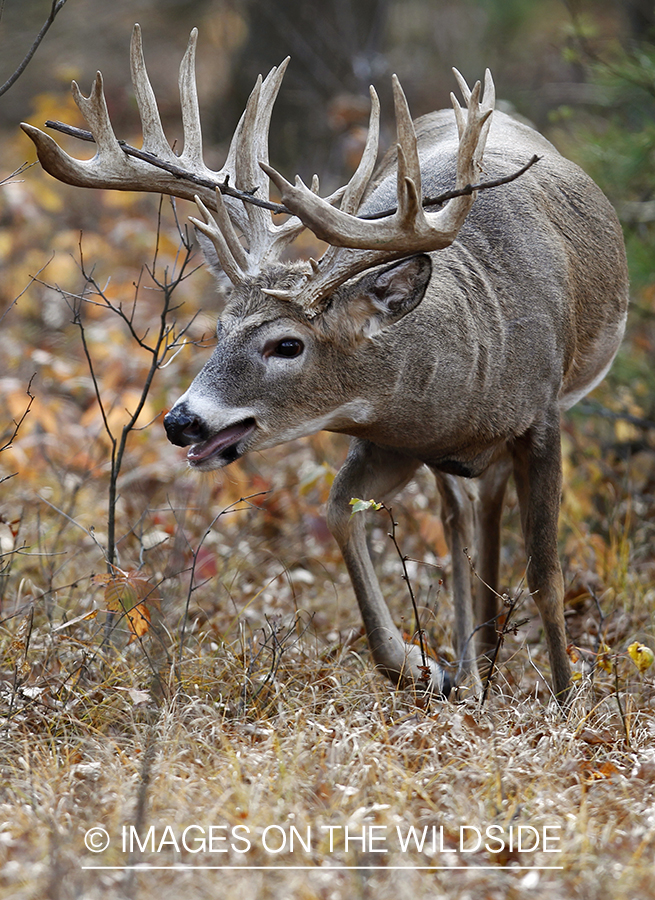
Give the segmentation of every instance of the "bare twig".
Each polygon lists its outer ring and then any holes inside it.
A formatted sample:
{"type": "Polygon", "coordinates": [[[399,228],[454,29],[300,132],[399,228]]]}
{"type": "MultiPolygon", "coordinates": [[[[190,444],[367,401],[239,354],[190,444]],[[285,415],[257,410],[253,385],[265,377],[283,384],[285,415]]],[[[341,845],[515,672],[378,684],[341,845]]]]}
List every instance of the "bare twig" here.
{"type": "Polygon", "coordinates": [[[188,330],[189,324],[175,336],[175,322],[169,319],[178,307],[172,305],[172,298],[175,290],[188,275],[187,270],[192,254],[191,244],[188,235],[179,230],[185,254],[176,272],[170,277],[167,269],[162,278],[158,278],[154,270],[148,270],[152,279],[163,295],[158,327],[152,341],[148,341],[149,329],[142,334],[137,332],[135,322],[136,296],[127,312],[121,303],[114,304],[97,282],[92,270],[87,272],[80,241],[80,269],[85,281],[83,291],[78,301],[72,305],[74,320],[80,331],[83,348],[103,422],[111,447],[111,460],[108,505],[107,540],[106,561],[110,572],[116,558],[116,507],[118,500],[118,483],[129,436],[134,429],[147,400],[156,373],[165,360],[171,345],[188,330]],[[121,319],[138,347],[151,355],[151,362],[137,402],[119,436],[112,432],[95,373],[92,355],[87,343],[84,325],[81,315],[81,303],[86,301],[88,290],[99,297],[102,305],[121,319]]]}
{"type": "Polygon", "coordinates": [[[486,701],[496,667],[500,651],[504,643],[505,636],[511,633],[516,634],[519,627],[527,622],[527,619],[523,621],[510,624],[511,619],[519,604],[523,595],[523,583],[521,582],[513,598],[504,595],[502,599],[506,608],[505,619],[501,629],[496,628],[497,634],[497,640],[489,667],[480,701],[480,707],[482,708],[486,701]]]}
{"type": "Polygon", "coordinates": [[[621,701],[620,696],[620,688],[618,674],[618,663],[619,659],[618,654],[616,654],[613,665],[614,671],[615,691],[615,695],[618,708],[624,731],[627,749],[631,749],[629,728],[621,701]]]}
{"type": "Polygon", "coordinates": [[[191,549],[191,561],[189,584],[185,606],[181,624],[178,657],[178,664],[181,664],[191,598],[197,587],[195,583],[195,575],[199,552],[218,520],[228,513],[244,509],[238,505],[246,502],[250,507],[259,508],[250,502],[256,498],[266,495],[269,491],[262,491],[240,498],[220,511],[212,520],[206,529],[195,549],[191,549]]]}
{"type": "Polygon", "coordinates": [[[21,175],[30,168],[37,164],[35,160],[34,162],[26,162],[22,164],[8,176],[5,177],[0,180],[0,186],[4,186],[8,184],[15,183],[11,180],[21,175]]]}
{"type": "MultiPolygon", "coordinates": [[[[163,160],[155,155],[131,146],[122,140],[118,140],[118,144],[127,155],[140,159],[177,177],[211,189],[218,189],[221,193],[269,210],[274,213],[292,215],[291,211],[284,205],[254,197],[254,192],[240,191],[229,185],[227,177],[223,183],[196,175],[176,165],[163,160]]],[[[426,207],[438,205],[461,196],[468,196],[476,192],[508,184],[520,177],[541,159],[535,154],[527,163],[514,173],[488,181],[466,185],[462,188],[445,192],[436,196],[423,198],[422,205],[426,207]]],[[[88,142],[96,142],[91,132],[53,120],[47,120],[45,125],[50,128],[88,142]]],[[[395,207],[374,213],[361,215],[360,219],[375,220],[393,215],[396,211],[395,207]]]]}
{"type": "Polygon", "coordinates": [[[0,88],[0,96],[7,92],[19,78],[31,60],[50,27],[53,23],[57,15],[68,0],[53,0],[50,13],[25,57],[17,68],[5,83],[0,88]]]}
{"type": "MultiPolygon", "coordinates": [[[[237,190],[230,185],[227,175],[224,182],[202,177],[188,171],[179,166],[161,159],[153,154],[134,147],[122,140],[118,140],[118,144],[127,155],[140,159],[177,177],[198,185],[212,189],[219,189],[222,194],[268,209],[275,213],[291,214],[285,206],[255,197],[254,192],[237,190]]],[[[96,142],[91,132],[54,120],[47,120],[44,125],[52,129],[87,142],[96,142]]]]}
{"type": "Polygon", "coordinates": [[[391,524],[391,531],[388,535],[392,542],[397,552],[401,562],[403,572],[402,577],[406,584],[410,597],[415,618],[415,630],[418,636],[423,668],[427,680],[430,671],[427,660],[427,656],[424,644],[423,635],[418,608],[406,565],[409,558],[403,554],[396,537],[396,532],[397,524],[394,519],[392,509],[383,504],[380,507],[385,509],[389,516],[391,524]]]}
{"type": "Polygon", "coordinates": [[[309,628],[313,617],[306,623],[298,635],[297,627],[301,620],[301,613],[297,612],[293,621],[284,631],[281,623],[271,621],[267,615],[266,620],[269,631],[263,628],[264,641],[258,653],[252,658],[247,671],[247,678],[250,679],[261,656],[266,649],[270,650],[272,659],[268,672],[253,695],[253,701],[257,700],[266,687],[274,682],[285,653],[299,642],[309,628]],[[292,642],[291,639],[295,634],[295,638],[292,642]]]}
{"type": "MultiPolygon", "coordinates": [[[[0,446],[0,452],[9,448],[13,443],[17,437],[22,425],[29,413],[35,398],[31,391],[31,386],[36,374],[30,378],[26,391],[27,397],[29,398],[25,408],[19,419],[13,421],[13,430],[2,446],[0,446]]],[[[0,478],[0,484],[6,481],[10,478],[14,477],[16,473],[0,478]]]]}
{"type": "MultiPolygon", "coordinates": [[[[514,173],[487,181],[466,185],[462,188],[448,191],[434,197],[424,197],[421,204],[425,207],[436,206],[461,196],[469,196],[476,192],[508,184],[520,177],[542,158],[535,154],[527,163],[514,173]]],[[[376,213],[362,215],[358,218],[369,220],[375,220],[392,215],[397,211],[396,207],[376,213]]]]}

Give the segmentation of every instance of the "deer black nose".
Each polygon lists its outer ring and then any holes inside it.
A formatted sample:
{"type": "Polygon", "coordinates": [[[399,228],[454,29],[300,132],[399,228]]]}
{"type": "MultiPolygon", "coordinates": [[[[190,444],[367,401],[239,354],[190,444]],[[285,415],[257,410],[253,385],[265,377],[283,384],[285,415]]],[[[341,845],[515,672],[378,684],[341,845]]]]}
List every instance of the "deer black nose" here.
{"type": "Polygon", "coordinates": [[[205,439],[206,435],[205,423],[198,417],[190,413],[186,405],[182,404],[173,408],[164,418],[164,425],[168,440],[178,446],[186,446],[197,443],[205,439]]]}

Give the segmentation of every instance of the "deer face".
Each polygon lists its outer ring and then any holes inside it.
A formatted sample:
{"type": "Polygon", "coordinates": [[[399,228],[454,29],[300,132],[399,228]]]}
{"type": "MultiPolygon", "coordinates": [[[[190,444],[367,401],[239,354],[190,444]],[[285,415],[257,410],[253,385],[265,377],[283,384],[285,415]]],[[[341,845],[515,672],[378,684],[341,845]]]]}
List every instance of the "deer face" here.
{"type": "Polygon", "coordinates": [[[389,330],[423,299],[432,270],[428,256],[418,256],[365,276],[336,290],[323,312],[311,319],[298,305],[269,296],[263,290],[283,283],[286,291],[301,277],[286,270],[265,274],[235,288],[217,327],[217,343],[209,361],[163,420],[169,440],[176,445],[190,447],[187,456],[190,465],[203,471],[223,467],[251,450],[265,448],[323,430],[351,432],[373,422],[379,402],[380,358],[389,354],[375,342],[374,334],[389,330]]]}

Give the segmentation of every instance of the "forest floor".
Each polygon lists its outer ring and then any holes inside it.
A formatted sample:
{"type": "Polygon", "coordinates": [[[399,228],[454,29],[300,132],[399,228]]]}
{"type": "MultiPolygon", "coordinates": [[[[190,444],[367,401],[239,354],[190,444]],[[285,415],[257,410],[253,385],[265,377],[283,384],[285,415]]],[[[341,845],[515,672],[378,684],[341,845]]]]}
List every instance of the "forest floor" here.
{"type": "MultiPolygon", "coordinates": [[[[644,414],[651,384],[630,374],[636,359],[655,358],[655,298],[645,292],[636,299],[651,324],[629,333],[612,377],[562,423],[565,479],[560,538],[566,585],[566,614],[575,679],[573,704],[563,713],[551,698],[547,655],[535,605],[524,587],[525,563],[515,499],[510,492],[503,528],[502,582],[515,605],[486,700],[432,701],[394,690],[373,669],[347,575],[324,520],[324,503],[347,446],[345,439],[324,434],[242,460],[216,475],[199,477],[187,471],[183,452],[166,443],[160,419],[197,372],[210,347],[216,305],[210,280],[186,255],[168,205],[156,239],[157,200],[99,193],[92,203],[33,169],[0,192],[0,254],[3,262],[0,388],[3,436],[0,442],[0,898],[215,897],[281,898],[569,898],[627,900],[651,896],[655,850],[655,690],[647,649],[654,645],[655,575],[655,435],[644,414]],[[165,298],[176,308],[178,338],[143,396],[165,298]],[[116,566],[107,574],[112,454],[114,465],[116,566]],[[139,405],[118,470],[115,449],[139,405]],[[83,202],[84,237],[66,224],[83,202]]],[[[431,649],[452,661],[450,563],[433,483],[423,474],[394,502],[394,516],[431,649]]],[[[385,512],[368,513],[376,568],[394,616],[408,634],[415,628],[385,512]]]]}

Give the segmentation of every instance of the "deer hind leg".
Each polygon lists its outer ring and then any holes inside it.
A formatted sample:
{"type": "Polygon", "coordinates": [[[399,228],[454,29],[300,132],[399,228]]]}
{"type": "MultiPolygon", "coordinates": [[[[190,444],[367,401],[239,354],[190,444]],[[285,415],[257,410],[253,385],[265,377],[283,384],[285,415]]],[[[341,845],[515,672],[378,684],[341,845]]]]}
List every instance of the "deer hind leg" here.
{"type": "Polygon", "coordinates": [[[498,608],[501,519],[507,483],[512,470],[512,458],[508,455],[494,463],[478,478],[478,496],[476,504],[476,571],[479,577],[475,586],[475,616],[479,629],[476,635],[478,652],[482,655],[492,652],[497,642],[496,620],[498,608]]]}
{"type": "Polygon", "coordinates": [[[366,541],[365,524],[365,512],[351,516],[350,500],[354,497],[363,499],[388,500],[408,482],[421,464],[417,461],[383,449],[367,441],[352,439],[347,459],[334,482],[328,504],[328,525],[339,545],[351,579],[364,624],[369,645],[376,665],[383,674],[400,687],[412,687],[444,695],[448,694],[450,687],[449,677],[432,658],[426,657],[425,664],[419,647],[405,642],[394,623],[381,591],[371,560],[366,541]]]}
{"type": "Polygon", "coordinates": [[[472,596],[471,572],[468,554],[473,552],[475,536],[475,519],[474,510],[475,498],[473,484],[460,477],[445,474],[435,470],[436,479],[442,502],[442,515],[452,562],[454,625],[454,643],[458,661],[455,684],[460,687],[466,680],[474,691],[480,688],[480,680],[477,663],[475,627],[472,596]]]}
{"type": "Polygon", "coordinates": [[[561,467],[561,444],[558,412],[554,411],[549,419],[540,428],[534,427],[513,446],[514,472],[517,489],[528,564],[527,581],[541,616],[549,653],[554,691],[560,703],[565,703],[570,685],[570,665],[567,653],[563,601],[563,578],[557,548],[558,526],[562,478],[561,467]]]}

